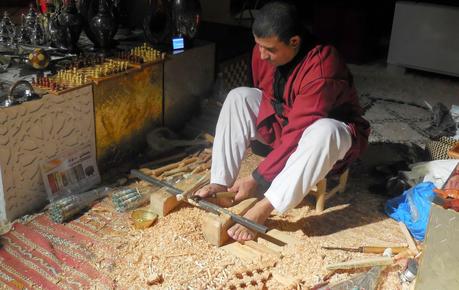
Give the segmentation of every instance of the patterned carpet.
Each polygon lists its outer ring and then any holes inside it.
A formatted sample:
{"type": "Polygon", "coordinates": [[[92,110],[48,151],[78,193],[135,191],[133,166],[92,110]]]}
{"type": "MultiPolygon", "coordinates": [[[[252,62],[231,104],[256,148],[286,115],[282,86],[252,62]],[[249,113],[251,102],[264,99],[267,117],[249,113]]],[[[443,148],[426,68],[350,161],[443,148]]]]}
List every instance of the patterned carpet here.
{"type": "Polygon", "coordinates": [[[113,289],[113,284],[105,275],[90,265],[89,261],[95,257],[89,249],[89,245],[94,247],[99,237],[99,230],[109,222],[101,216],[91,215],[91,217],[83,216],[65,225],[53,223],[46,215],[40,215],[25,224],[16,222],[10,232],[0,237],[0,241],[3,245],[0,251],[0,289],[113,289]]]}
{"type": "Polygon", "coordinates": [[[367,94],[360,96],[360,101],[365,111],[364,117],[370,122],[372,130],[369,139],[370,143],[379,142],[404,143],[410,143],[423,144],[429,139],[424,130],[431,125],[431,112],[425,107],[409,102],[405,102],[391,99],[374,97],[367,94]]]}

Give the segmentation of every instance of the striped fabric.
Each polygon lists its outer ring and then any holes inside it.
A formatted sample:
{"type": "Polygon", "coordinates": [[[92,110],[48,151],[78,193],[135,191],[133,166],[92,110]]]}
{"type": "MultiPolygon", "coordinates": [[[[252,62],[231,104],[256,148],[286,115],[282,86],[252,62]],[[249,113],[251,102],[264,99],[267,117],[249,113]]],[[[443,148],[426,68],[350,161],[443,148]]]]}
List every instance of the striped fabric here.
{"type": "Polygon", "coordinates": [[[98,230],[107,223],[102,216],[98,216],[99,220],[95,219],[93,214],[91,221],[86,221],[84,216],[65,225],[53,223],[45,214],[36,217],[31,221],[25,224],[16,222],[10,232],[0,237],[0,241],[3,245],[0,251],[0,289],[87,289],[97,285],[97,289],[113,289],[113,282],[95,268],[91,262],[95,258],[90,249],[97,246],[98,230]]]}

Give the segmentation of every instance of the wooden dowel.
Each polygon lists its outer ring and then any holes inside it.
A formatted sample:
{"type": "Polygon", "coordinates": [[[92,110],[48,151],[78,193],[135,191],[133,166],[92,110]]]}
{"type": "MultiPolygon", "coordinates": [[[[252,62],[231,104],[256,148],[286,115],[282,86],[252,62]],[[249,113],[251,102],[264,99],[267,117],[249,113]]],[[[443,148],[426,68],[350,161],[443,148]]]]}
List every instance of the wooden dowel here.
{"type": "Polygon", "coordinates": [[[353,260],[341,263],[331,264],[326,266],[326,269],[329,270],[352,269],[357,268],[367,267],[378,266],[390,265],[393,264],[394,260],[392,257],[373,257],[371,258],[359,260],[353,260]]]}
{"type": "Polygon", "coordinates": [[[405,224],[403,222],[399,222],[399,226],[401,230],[404,235],[408,245],[408,248],[415,254],[413,255],[417,255],[419,252],[417,248],[416,244],[405,224]]]}

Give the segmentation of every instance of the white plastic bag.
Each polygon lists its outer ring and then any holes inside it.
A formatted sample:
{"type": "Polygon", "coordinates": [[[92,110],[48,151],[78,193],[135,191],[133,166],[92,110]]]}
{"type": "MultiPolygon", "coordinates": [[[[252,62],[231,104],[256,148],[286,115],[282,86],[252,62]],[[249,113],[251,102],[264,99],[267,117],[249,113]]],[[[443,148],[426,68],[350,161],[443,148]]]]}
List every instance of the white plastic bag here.
{"type": "Polygon", "coordinates": [[[402,172],[410,184],[416,184],[422,182],[432,182],[437,188],[441,188],[446,181],[449,176],[459,162],[459,160],[453,159],[449,160],[438,160],[426,162],[421,162],[410,165],[411,171],[404,171],[402,172]]]}

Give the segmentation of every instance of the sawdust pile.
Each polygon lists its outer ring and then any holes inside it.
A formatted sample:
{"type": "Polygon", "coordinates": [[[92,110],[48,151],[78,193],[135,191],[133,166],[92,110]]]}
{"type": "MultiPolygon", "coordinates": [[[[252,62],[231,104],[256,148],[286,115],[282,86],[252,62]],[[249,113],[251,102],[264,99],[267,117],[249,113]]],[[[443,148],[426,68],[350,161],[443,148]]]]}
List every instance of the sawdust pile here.
{"type": "MultiPolygon", "coordinates": [[[[383,198],[369,194],[362,179],[353,179],[352,172],[346,193],[335,197],[328,202],[325,211],[320,214],[315,213],[313,199],[307,199],[297,208],[282,215],[272,215],[267,222],[267,226],[286,232],[300,242],[284,246],[281,258],[250,262],[244,261],[222,249],[209,244],[204,238],[201,231],[201,219],[207,213],[200,209],[187,205],[180,206],[164,218],[160,218],[153,226],[144,230],[134,229],[127,213],[115,213],[110,200],[105,199],[85,215],[102,215],[109,222],[99,230],[104,237],[91,247],[95,254],[95,263],[97,268],[107,274],[114,282],[118,289],[305,289],[320,284],[329,273],[324,267],[328,264],[346,261],[360,257],[369,257],[369,254],[323,249],[322,246],[357,247],[365,245],[399,245],[406,242],[396,222],[390,219],[382,212],[383,198]]],[[[401,289],[398,276],[401,267],[396,265],[385,269],[378,289],[401,289]]],[[[259,157],[249,154],[244,162],[240,176],[248,175],[259,161],[259,157]]],[[[343,271],[330,275],[330,283],[342,281],[369,268],[353,271],[343,271]]]]}

